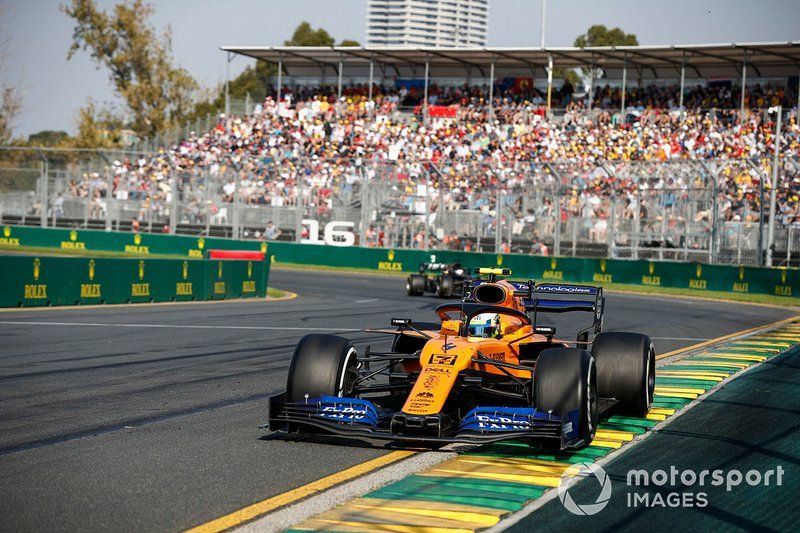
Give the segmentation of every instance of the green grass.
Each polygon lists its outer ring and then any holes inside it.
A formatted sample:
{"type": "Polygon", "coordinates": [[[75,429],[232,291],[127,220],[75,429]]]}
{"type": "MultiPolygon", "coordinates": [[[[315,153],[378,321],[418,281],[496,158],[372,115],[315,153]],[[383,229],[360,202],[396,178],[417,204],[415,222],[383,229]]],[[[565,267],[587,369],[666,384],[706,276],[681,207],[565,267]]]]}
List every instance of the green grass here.
{"type": "Polygon", "coordinates": [[[112,258],[141,258],[143,257],[161,259],[193,259],[183,255],[175,254],[140,254],[124,252],[71,249],[63,249],[46,247],[26,246],[6,246],[0,245],[0,253],[5,254],[32,254],[46,256],[70,256],[89,257],[112,258]]]}
{"type": "Polygon", "coordinates": [[[294,270],[327,271],[358,274],[368,274],[382,276],[398,277],[405,278],[412,272],[385,271],[378,271],[374,269],[349,267],[325,266],[312,265],[292,263],[274,261],[271,268],[279,269],[294,270]]]}
{"type": "Polygon", "coordinates": [[[285,291],[271,287],[267,287],[267,297],[270,298],[280,298],[286,296],[286,291],[285,291]]]}
{"type": "MultiPolygon", "coordinates": [[[[800,306],[800,298],[777,296],[762,294],[737,293],[717,291],[704,291],[680,288],[656,287],[612,283],[602,285],[606,290],[630,293],[698,297],[729,301],[786,306],[800,306]]],[[[398,277],[408,277],[409,272],[376,271],[372,269],[309,265],[280,262],[273,262],[273,268],[281,269],[325,271],[398,277]]]]}
{"type": "Polygon", "coordinates": [[[765,304],[785,306],[800,306],[800,298],[793,297],[777,296],[765,294],[736,293],[730,292],[694,290],[681,288],[659,287],[654,287],[612,283],[610,284],[602,284],[605,289],[611,291],[626,292],[644,294],[660,294],[667,295],[697,297],[741,302],[765,304]]]}

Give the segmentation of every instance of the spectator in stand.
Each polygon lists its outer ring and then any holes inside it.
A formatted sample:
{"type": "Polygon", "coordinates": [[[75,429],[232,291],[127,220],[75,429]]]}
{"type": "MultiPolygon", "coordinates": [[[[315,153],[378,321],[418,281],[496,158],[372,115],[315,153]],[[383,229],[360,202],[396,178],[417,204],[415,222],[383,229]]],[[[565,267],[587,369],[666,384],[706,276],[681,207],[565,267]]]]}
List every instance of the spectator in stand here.
{"type": "Polygon", "coordinates": [[[272,220],[267,222],[264,232],[264,238],[267,240],[277,240],[281,234],[281,230],[276,226],[272,220]]]}

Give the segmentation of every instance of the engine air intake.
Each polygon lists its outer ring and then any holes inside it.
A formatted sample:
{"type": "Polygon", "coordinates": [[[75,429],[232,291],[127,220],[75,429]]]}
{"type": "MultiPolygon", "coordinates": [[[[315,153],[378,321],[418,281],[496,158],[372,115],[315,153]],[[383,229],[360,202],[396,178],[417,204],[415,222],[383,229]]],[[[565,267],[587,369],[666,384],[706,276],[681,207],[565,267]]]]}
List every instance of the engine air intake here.
{"type": "Polygon", "coordinates": [[[505,301],[506,297],[506,292],[504,288],[499,285],[493,284],[483,284],[474,289],[474,299],[479,303],[492,304],[499,304],[505,301]]]}

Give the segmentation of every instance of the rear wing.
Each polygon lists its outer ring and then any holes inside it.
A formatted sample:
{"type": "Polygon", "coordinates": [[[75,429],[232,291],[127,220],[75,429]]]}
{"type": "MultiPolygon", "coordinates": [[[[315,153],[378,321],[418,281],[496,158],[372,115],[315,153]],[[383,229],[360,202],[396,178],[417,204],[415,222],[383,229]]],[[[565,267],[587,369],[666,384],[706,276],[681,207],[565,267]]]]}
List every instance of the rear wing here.
{"type": "Polygon", "coordinates": [[[590,330],[596,334],[600,332],[602,328],[604,314],[605,300],[602,287],[585,285],[541,283],[534,286],[530,298],[525,301],[526,310],[533,313],[533,323],[536,327],[538,313],[559,313],[580,311],[592,313],[593,319],[591,324],[578,333],[578,344],[588,345],[588,335],[590,330]]]}

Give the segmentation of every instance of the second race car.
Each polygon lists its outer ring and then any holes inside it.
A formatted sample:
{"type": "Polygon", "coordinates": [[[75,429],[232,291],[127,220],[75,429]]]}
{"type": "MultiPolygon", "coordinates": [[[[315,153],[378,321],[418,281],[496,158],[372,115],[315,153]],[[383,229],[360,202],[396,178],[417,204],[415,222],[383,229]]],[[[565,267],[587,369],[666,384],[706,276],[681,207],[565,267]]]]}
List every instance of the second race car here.
{"type": "Polygon", "coordinates": [[[410,274],[406,281],[406,291],[409,296],[420,296],[427,292],[432,293],[441,298],[447,298],[462,295],[464,281],[470,279],[470,270],[464,267],[459,263],[440,263],[434,261],[426,263],[421,263],[419,267],[419,274],[410,274]]]}

